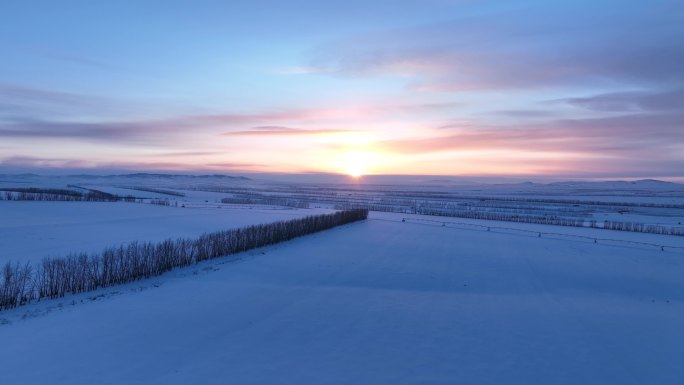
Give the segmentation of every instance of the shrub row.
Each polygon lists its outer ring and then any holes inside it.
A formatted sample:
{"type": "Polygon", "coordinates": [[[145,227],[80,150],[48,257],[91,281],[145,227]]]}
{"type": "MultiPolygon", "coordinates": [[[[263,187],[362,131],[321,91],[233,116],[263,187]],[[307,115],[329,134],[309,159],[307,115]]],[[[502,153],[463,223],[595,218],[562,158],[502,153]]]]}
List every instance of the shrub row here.
{"type": "Polygon", "coordinates": [[[102,253],[89,255],[85,253],[72,254],[62,258],[45,258],[37,265],[7,262],[0,271],[0,309],[7,309],[45,298],[55,298],[70,294],[79,293],[159,275],[176,267],[191,265],[203,261],[285,241],[298,237],[367,218],[368,210],[362,209],[355,209],[326,214],[205,234],[196,239],[169,239],[162,242],[134,242],[123,246],[107,248],[102,253]]]}

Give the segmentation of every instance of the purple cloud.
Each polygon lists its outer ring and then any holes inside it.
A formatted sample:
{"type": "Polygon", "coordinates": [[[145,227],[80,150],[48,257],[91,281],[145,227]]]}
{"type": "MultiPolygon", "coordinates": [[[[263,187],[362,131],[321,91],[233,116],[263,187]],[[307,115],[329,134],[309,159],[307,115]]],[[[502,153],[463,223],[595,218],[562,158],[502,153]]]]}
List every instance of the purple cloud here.
{"type": "Polygon", "coordinates": [[[593,96],[578,98],[568,98],[557,100],[574,106],[597,111],[652,111],[656,112],[661,111],[680,111],[684,110],[684,88],[669,91],[657,92],[649,91],[619,92],[602,94],[593,96]]]}
{"type": "Polygon", "coordinates": [[[442,102],[405,104],[406,103],[308,108],[274,109],[251,113],[232,113],[171,116],[167,118],[118,120],[102,118],[95,120],[83,119],[82,114],[98,116],[103,108],[116,109],[120,102],[86,95],[16,86],[0,85],[0,138],[22,138],[75,139],[95,141],[146,143],[168,143],[191,132],[196,136],[201,135],[209,136],[220,135],[223,131],[226,136],[305,135],[345,132],[350,130],[311,127],[307,129],[290,128],[286,125],[327,125],[331,122],[345,122],[383,117],[447,111],[459,107],[460,103],[442,102]]]}
{"type": "Polygon", "coordinates": [[[332,134],[343,133],[358,132],[358,130],[332,129],[303,129],[279,126],[260,126],[256,127],[253,127],[248,130],[243,130],[227,132],[222,135],[229,136],[300,136],[313,135],[332,134]]]}
{"type": "Polygon", "coordinates": [[[197,170],[218,171],[225,170],[240,171],[259,170],[264,169],[267,165],[256,163],[230,162],[212,163],[199,165],[180,162],[147,161],[131,162],[121,161],[117,162],[97,160],[88,160],[65,158],[56,158],[21,156],[11,156],[0,160],[0,169],[18,170],[31,169],[48,169],[52,168],[77,170],[98,169],[123,170],[143,170],[152,171],[156,170],[160,171],[169,170],[197,170]]]}
{"type": "Polygon", "coordinates": [[[659,2],[655,4],[620,4],[620,14],[608,6],[589,9],[587,5],[577,3],[521,5],[507,10],[458,18],[448,22],[370,34],[330,43],[314,51],[311,66],[325,68],[327,72],[341,76],[364,76],[393,73],[414,75],[411,87],[418,90],[449,91],[531,88],[565,85],[571,86],[622,83],[647,85],[684,84],[684,72],[680,64],[684,59],[684,6],[675,2],[659,2]]]}

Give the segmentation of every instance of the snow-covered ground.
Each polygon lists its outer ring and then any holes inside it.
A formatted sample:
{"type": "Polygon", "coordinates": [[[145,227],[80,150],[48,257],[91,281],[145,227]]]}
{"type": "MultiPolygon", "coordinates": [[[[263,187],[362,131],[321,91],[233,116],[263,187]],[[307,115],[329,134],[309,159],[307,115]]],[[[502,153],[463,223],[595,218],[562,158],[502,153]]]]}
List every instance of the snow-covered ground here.
{"type": "Polygon", "coordinates": [[[249,208],[245,206],[209,205],[202,207],[200,203],[189,204],[185,208],[136,203],[112,202],[0,201],[0,264],[9,261],[38,261],[47,256],[60,256],[76,252],[100,252],[103,248],[135,241],[161,241],[169,238],[186,237],[197,237],[203,233],[318,214],[325,210],[316,209],[300,210],[271,207],[249,208]]]}
{"type": "Polygon", "coordinates": [[[176,271],[162,277],[0,313],[8,324],[0,325],[0,384],[513,384],[680,384],[684,374],[684,255],[680,253],[465,229],[401,220],[402,215],[373,213],[368,220],[270,247],[176,271]]]}
{"type": "Polygon", "coordinates": [[[273,197],[294,199],[301,206],[330,208],[346,204],[375,205],[374,209],[390,211],[415,212],[418,207],[422,213],[438,213],[463,217],[463,210],[485,213],[492,214],[555,217],[601,222],[605,220],[684,228],[684,184],[647,180],[627,182],[623,181],[540,183],[508,183],[492,184],[470,183],[450,183],[447,179],[408,183],[413,178],[397,178],[365,177],[357,181],[339,180],[335,183],[305,183],[290,175],[290,182],[264,179],[265,175],[253,175],[249,178],[217,175],[200,175],[125,174],[105,176],[83,175],[58,176],[18,175],[0,175],[0,189],[35,188],[54,188],[75,190],[92,189],[122,196],[131,195],[140,198],[169,200],[172,205],[218,204],[224,198],[234,197],[243,202],[266,204],[281,204],[268,199],[273,197]],[[181,194],[185,196],[168,195],[150,190],[181,194]],[[645,207],[645,205],[667,205],[671,207],[645,207]],[[594,202],[604,202],[598,206],[594,202]],[[377,183],[383,180],[390,183],[377,183]]]}
{"type": "Polygon", "coordinates": [[[648,233],[644,233],[581,227],[542,225],[538,224],[502,221],[493,221],[453,217],[430,216],[411,214],[399,214],[377,212],[372,215],[378,220],[406,220],[413,223],[434,226],[444,225],[452,228],[471,229],[479,231],[487,231],[487,227],[493,231],[534,237],[541,233],[543,237],[566,239],[582,242],[591,242],[595,241],[628,247],[639,247],[649,249],[654,249],[652,245],[670,247],[671,251],[681,249],[681,253],[684,253],[684,237],[648,233]]]}

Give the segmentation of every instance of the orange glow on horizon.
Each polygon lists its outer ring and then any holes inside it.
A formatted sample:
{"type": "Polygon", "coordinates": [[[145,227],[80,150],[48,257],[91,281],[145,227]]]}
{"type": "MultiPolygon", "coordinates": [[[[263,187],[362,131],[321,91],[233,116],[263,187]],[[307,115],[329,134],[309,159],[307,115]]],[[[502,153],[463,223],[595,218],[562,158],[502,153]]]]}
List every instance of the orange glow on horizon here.
{"type": "Polygon", "coordinates": [[[385,154],[370,149],[356,148],[352,148],[328,155],[327,156],[332,160],[323,168],[328,170],[342,173],[350,176],[354,178],[358,178],[367,175],[376,173],[388,165],[392,162],[391,157],[385,154]]]}

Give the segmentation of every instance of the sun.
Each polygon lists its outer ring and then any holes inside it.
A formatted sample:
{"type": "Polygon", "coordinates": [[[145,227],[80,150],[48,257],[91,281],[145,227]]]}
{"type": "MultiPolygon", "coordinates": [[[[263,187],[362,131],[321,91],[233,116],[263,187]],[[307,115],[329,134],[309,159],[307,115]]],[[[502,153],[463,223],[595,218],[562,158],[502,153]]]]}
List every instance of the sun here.
{"type": "Polygon", "coordinates": [[[371,154],[366,151],[358,150],[354,150],[343,154],[340,164],[343,172],[348,175],[354,178],[360,178],[368,173],[368,169],[372,164],[373,162],[371,154]]]}
{"type": "Polygon", "coordinates": [[[363,165],[359,164],[349,164],[345,172],[350,176],[354,178],[358,178],[364,175],[365,173],[365,168],[363,165]]]}
{"type": "Polygon", "coordinates": [[[337,173],[348,175],[350,177],[357,179],[367,175],[375,174],[392,161],[391,157],[383,152],[372,148],[352,148],[329,154],[325,158],[329,159],[326,169],[337,173]]]}

